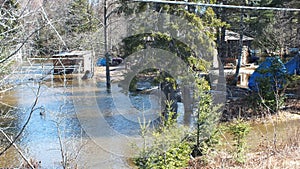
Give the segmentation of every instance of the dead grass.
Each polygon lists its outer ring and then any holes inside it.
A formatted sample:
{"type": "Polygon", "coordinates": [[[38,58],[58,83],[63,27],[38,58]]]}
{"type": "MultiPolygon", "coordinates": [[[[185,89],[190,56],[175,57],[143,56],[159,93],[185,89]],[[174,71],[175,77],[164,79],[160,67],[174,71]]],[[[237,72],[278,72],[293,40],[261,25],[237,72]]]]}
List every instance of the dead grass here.
{"type": "Polygon", "coordinates": [[[219,169],[223,168],[230,169],[300,169],[300,128],[297,128],[290,136],[285,142],[279,143],[275,145],[271,142],[265,142],[260,144],[255,152],[251,152],[247,153],[247,159],[245,163],[241,164],[236,162],[230,154],[230,153],[222,151],[218,152],[212,153],[207,156],[198,157],[192,160],[190,160],[189,165],[186,169],[219,169]]]}

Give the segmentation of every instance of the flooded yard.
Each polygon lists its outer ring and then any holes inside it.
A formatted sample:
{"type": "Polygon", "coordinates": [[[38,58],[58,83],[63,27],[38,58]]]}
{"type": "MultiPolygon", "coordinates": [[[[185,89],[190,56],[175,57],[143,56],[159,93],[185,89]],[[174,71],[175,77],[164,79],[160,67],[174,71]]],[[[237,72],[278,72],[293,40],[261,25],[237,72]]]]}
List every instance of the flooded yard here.
{"type": "MultiPolygon", "coordinates": [[[[105,82],[97,81],[95,78],[84,81],[77,75],[68,77],[52,76],[40,84],[40,91],[37,95],[39,84],[33,80],[22,83],[17,86],[12,90],[4,92],[0,96],[1,118],[1,127],[7,134],[13,138],[21,131],[28,118],[30,118],[24,130],[17,141],[16,145],[28,159],[32,159],[40,163],[41,168],[62,168],[62,159],[65,158],[70,163],[76,164],[80,168],[133,168],[128,159],[137,153],[137,150],[132,148],[132,144],[139,142],[139,137],[140,125],[137,117],[141,119],[144,117],[149,120],[154,120],[158,117],[159,105],[156,98],[152,98],[147,94],[122,92],[117,83],[113,83],[111,92],[106,90],[105,82]],[[30,114],[33,105],[37,97],[37,105],[33,107],[34,111],[30,114]]],[[[300,127],[299,119],[291,121],[287,121],[270,124],[253,124],[248,140],[249,147],[253,150],[261,143],[265,141],[272,141],[275,137],[277,141],[288,139],[288,135],[300,127]]],[[[23,159],[15,147],[11,146],[0,158],[0,168],[9,167],[19,167],[22,163],[23,159]]],[[[1,151],[9,144],[8,140],[2,135],[0,135],[1,151]]],[[[179,123],[183,124],[184,118],[182,105],[180,102],[179,107],[179,123]]],[[[226,144],[230,144],[229,140],[226,144]]]]}
{"type": "MultiPolygon", "coordinates": [[[[59,166],[61,161],[58,136],[58,128],[64,132],[60,134],[64,140],[81,138],[83,134],[72,105],[72,100],[66,97],[71,93],[66,89],[46,86],[48,84],[42,84],[38,98],[38,102],[33,111],[31,117],[30,114],[32,106],[36,98],[36,94],[38,86],[37,84],[30,83],[18,86],[14,89],[1,95],[1,110],[10,110],[1,112],[7,114],[7,117],[2,115],[2,121],[4,122],[5,132],[14,137],[18,134],[28,119],[30,118],[28,123],[20,137],[17,141],[17,144],[23,152],[28,157],[42,162],[42,166],[59,166]]],[[[22,161],[21,157],[12,145],[7,154],[6,152],[1,158],[0,167],[18,167],[22,161]]],[[[8,145],[8,141],[1,136],[2,140],[2,146],[4,147],[8,145]]]]}
{"type": "MultiPolygon", "coordinates": [[[[136,115],[141,111],[150,109],[152,105],[147,94],[129,93],[111,93],[106,90],[105,83],[96,81],[93,79],[83,81],[77,76],[65,78],[56,76],[54,80],[50,78],[40,84],[40,91],[37,95],[39,85],[34,81],[18,85],[14,89],[1,94],[0,98],[2,116],[1,125],[6,133],[14,138],[20,131],[30,116],[28,123],[16,143],[16,144],[27,158],[41,163],[41,168],[61,168],[62,156],[62,150],[70,162],[76,163],[79,167],[88,168],[123,168],[131,168],[128,162],[128,157],[132,157],[136,152],[132,147],[132,143],[131,138],[139,137],[139,131],[140,127],[136,115]],[[133,106],[127,106],[128,102],[113,99],[117,97],[123,98],[127,97],[133,106]],[[37,104],[34,108],[32,115],[30,115],[31,109],[37,96],[37,104]],[[128,111],[127,107],[135,111],[128,111]]],[[[0,157],[0,167],[19,167],[24,161],[15,147],[11,146],[6,153],[0,157]]],[[[8,140],[1,135],[1,149],[4,149],[9,144],[8,140]]],[[[119,91],[118,85],[116,83],[112,85],[113,90],[119,91]]]]}

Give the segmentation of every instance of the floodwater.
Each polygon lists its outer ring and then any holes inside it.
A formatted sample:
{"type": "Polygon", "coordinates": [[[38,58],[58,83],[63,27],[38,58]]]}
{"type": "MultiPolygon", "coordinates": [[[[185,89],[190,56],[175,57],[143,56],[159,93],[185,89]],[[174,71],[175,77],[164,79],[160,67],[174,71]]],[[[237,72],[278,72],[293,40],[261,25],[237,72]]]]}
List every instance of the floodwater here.
{"type": "MultiPolygon", "coordinates": [[[[37,161],[41,161],[41,168],[61,168],[62,154],[69,159],[69,164],[78,164],[78,168],[132,168],[133,166],[128,159],[137,153],[137,149],[132,148],[132,144],[140,142],[139,133],[140,126],[139,119],[155,120],[158,116],[155,112],[159,111],[159,104],[154,101],[158,98],[151,98],[147,94],[125,93],[119,88],[117,83],[113,83],[111,91],[107,91],[104,82],[98,82],[94,79],[83,81],[78,77],[65,77],[59,76],[53,77],[51,74],[41,85],[40,93],[38,95],[38,100],[28,124],[18,140],[16,144],[27,158],[31,158],[37,161]]],[[[15,88],[0,95],[0,100],[1,114],[0,125],[6,133],[13,137],[17,135],[29,117],[31,109],[36,98],[36,93],[39,86],[37,82],[33,79],[28,78],[15,88]]],[[[250,135],[252,141],[248,144],[254,147],[264,139],[272,139],[274,135],[274,126],[270,125],[254,125],[250,135]]],[[[4,155],[0,156],[0,168],[15,167],[19,167],[23,161],[17,150],[12,146],[4,155]]],[[[276,124],[276,131],[278,131],[278,138],[282,138],[290,132],[294,131],[294,126],[299,127],[299,120],[297,121],[280,123],[276,124]]],[[[0,151],[8,145],[8,141],[1,134],[0,139],[1,144],[0,151]]],[[[179,122],[183,120],[182,105],[179,105],[179,122]]],[[[26,75],[22,74],[24,80],[26,75]]]]}
{"type": "MultiPolygon", "coordinates": [[[[291,118],[287,117],[287,119],[281,120],[271,119],[266,123],[258,122],[254,122],[250,124],[250,131],[248,135],[246,137],[246,147],[250,153],[251,152],[261,151],[260,147],[267,147],[267,146],[271,147],[280,146],[288,144],[291,144],[292,138],[296,138],[299,133],[300,129],[300,118],[291,118]]],[[[223,134],[221,138],[222,139],[222,143],[219,148],[223,150],[226,150],[231,151],[234,149],[233,145],[234,143],[232,139],[234,137],[227,132],[223,133],[223,134]]],[[[300,115],[295,115],[298,116],[300,115]]]]}
{"type": "MultiPolygon", "coordinates": [[[[1,114],[2,112],[1,126],[8,135],[14,137],[18,134],[30,115],[33,104],[38,97],[37,104],[24,131],[16,143],[18,147],[27,158],[37,161],[41,161],[41,168],[61,168],[62,152],[68,157],[70,164],[78,163],[79,168],[132,168],[133,166],[128,159],[137,153],[138,151],[132,148],[132,144],[138,144],[139,139],[140,124],[137,118],[150,120],[154,120],[158,118],[157,111],[158,103],[154,103],[156,98],[149,98],[148,94],[130,93],[123,93],[116,83],[112,84],[112,89],[109,93],[106,89],[105,83],[101,82],[97,82],[93,79],[82,81],[80,77],[76,76],[54,76],[50,75],[40,86],[40,93],[37,94],[39,86],[36,81],[39,77],[35,75],[35,79],[27,78],[22,77],[23,81],[19,83],[19,77],[14,79],[20,84],[13,89],[1,94],[0,98],[1,114]]],[[[18,167],[22,164],[23,160],[16,148],[12,146],[5,154],[0,157],[0,168],[9,167],[18,167]]],[[[0,151],[9,144],[7,140],[1,134],[0,138],[1,144],[0,151]]],[[[28,76],[23,73],[22,76],[28,76]]]]}

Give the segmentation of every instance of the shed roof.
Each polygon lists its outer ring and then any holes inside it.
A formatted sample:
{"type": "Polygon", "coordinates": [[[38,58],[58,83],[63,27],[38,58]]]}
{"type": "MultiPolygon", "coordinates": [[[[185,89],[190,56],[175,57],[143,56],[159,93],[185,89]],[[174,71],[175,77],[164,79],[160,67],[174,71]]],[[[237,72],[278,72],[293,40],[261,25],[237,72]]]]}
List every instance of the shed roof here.
{"type": "Polygon", "coordinates": [[[62,52],[58,54],[52,55],[55,57],[59,57],[74,56],[81,56],[91,53],[90,51],[73,51],[69,52],[62,52]]]}
{"type": "MultiPolygon", "coordinates": [[[[229,30],[226,30],[225,33],[225,41],[239,41],[240,39],[240,34],[229,30]]],[[[243,36],[243,41],[250,41],[254,40],[254,38],[244,35],[243,36]]]]}

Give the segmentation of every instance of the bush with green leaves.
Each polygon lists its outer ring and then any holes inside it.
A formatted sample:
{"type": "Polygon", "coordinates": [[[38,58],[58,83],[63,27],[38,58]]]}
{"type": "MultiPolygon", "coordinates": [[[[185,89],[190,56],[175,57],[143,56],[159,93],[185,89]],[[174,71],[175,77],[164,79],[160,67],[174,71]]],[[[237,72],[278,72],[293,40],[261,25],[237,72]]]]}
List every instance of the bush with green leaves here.
{"type": "Polygon", "coordinates": [[[161,125],[155,128],[151,133],[152,140],[146,139],[147,131],[149,131],[149,124],[141,123],[141,134],[144,140],[143,146],[134,161],[139,168],[179,168],[186,167],[191,155],[196,156],[207,155],[214,150],[216,145],[220,143],[220,134],[218,126],[220,114],[218,112],[220,106],[213,106],[212,97],[209,92],[210,88],[208,83],[203,77],[196,80],[198,85],[194,93],[198,100],[197,105],[196,129],[192,131],[188,128],[177,124],[175,113],[171,111],[172,102],[167,100],[166,104],[168,107],[167,111],[168,115],[166,119],[165,115],[161,117],[161,125]]]}
{"type": "Polygon", "coordinates": [[[186,138],[186,134],[188,133],[188,129],[183,126],[179,126],[176,121],[176,118],[173,118],[175,113],[170,111],[170,107],[171,103],[167,101],[168,108],[169,106],[168,112],[169,114],[166,120],[162,115],[162,123],[151,132],[152,139],[150,144],[145,143],[151,140],[146,140],[145,136],[148,129],[149,131],[149,125],[145,125],[145,123],[141,123],[141,134],[144,140],[144,144],[137,157],[133,159],[135,164],[140,168],[149,169],[147,168],[156,169],[166,169],[181,168],[187,166],[188,162],[190,158],[191,148],[190,144],[186,138]]]}
{"type": "Polygon", "coordinates": [[[233,136],[234,146],[235,150],[233,151],[233,155],[236,161],[240,163],[244,163],[246,156],[245,158],[246,146],[246,137],[247,135],[250,131],[250,125],[242,120],[238,119],[230,124],[228,128],[229,133],[233,136]]]}

